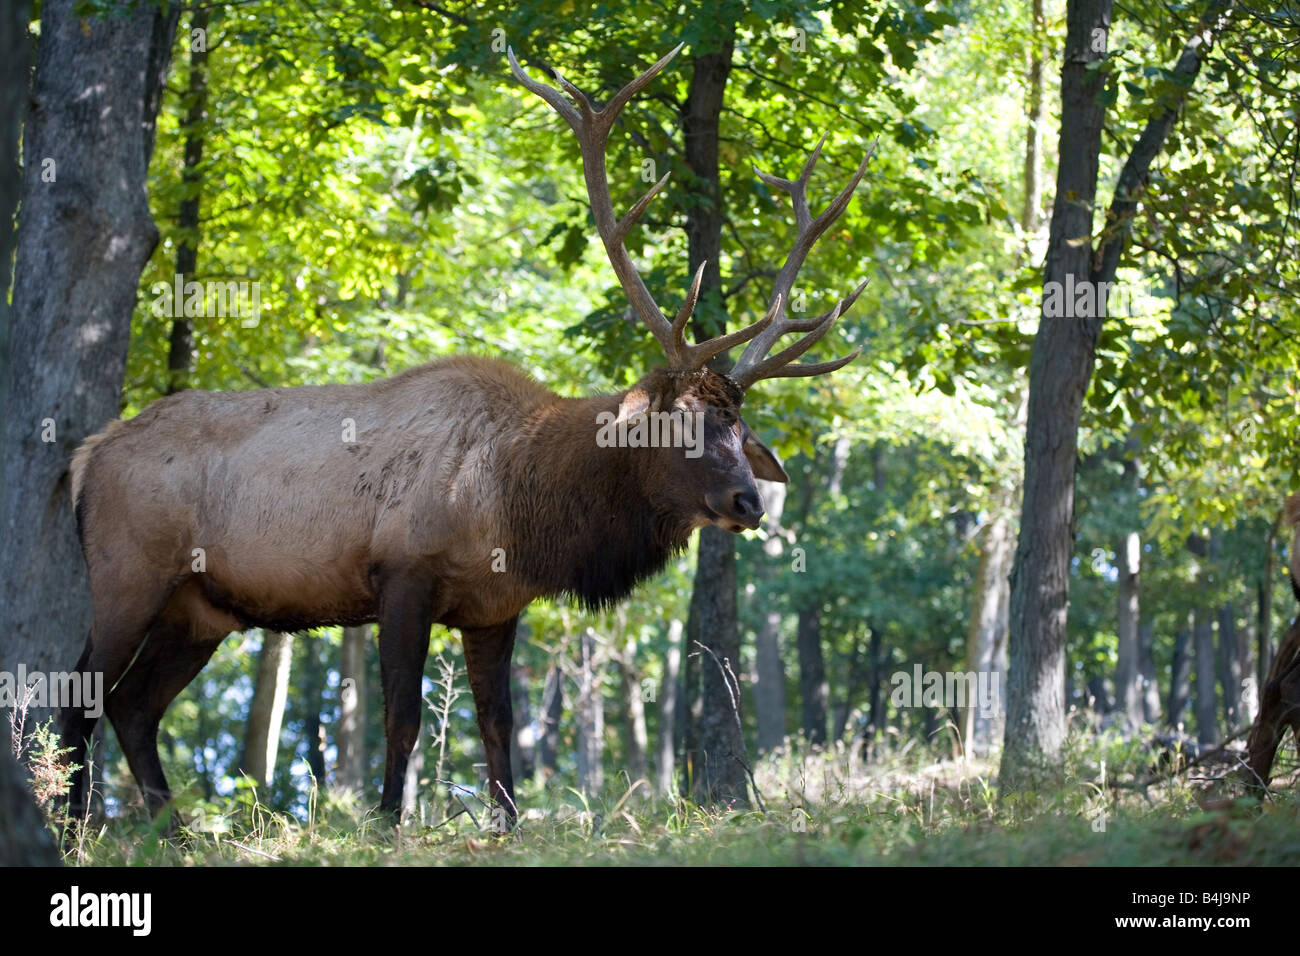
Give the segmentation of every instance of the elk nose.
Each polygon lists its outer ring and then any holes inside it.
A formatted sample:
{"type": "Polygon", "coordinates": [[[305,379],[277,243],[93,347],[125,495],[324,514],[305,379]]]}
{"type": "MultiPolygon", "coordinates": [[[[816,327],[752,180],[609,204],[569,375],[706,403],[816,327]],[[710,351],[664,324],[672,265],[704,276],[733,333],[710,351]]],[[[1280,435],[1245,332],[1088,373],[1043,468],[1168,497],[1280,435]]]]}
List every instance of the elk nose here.
{"type": "Polygon", "coordinates": [[[741,486],[717,490],[706,495],[706,503],[715,516],[713,523],[721,528],[737,533],[758,528],[764,512],[763,501],[752,484],[747,487],[741,486]]]}
{"type": "Polygon", "coordinates": [[[748,527],[755,528],[757,527],[765,511],[761,497],[754,488],[740,490],[734,493],[732,500],[732,506],[733,516],[748,527]]]}

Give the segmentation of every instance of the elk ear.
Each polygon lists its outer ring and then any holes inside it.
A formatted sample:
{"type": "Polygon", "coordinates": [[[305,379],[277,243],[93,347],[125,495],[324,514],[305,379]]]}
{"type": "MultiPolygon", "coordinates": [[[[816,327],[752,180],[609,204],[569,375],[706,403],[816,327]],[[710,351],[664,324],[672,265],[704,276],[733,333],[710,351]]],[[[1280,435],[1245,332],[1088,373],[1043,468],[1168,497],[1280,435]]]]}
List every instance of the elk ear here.
{"type": "MultiPolygon", "coordinates": [[[[615,424],[626,422],[652,409],[651,398],[647,392],[639,388],[633,388],[625,395],[620,404],[615,424]]],[[[654,403],[655,408],[658,404],[657,398],[654,403]]]]}
{"type": "Polygon", "coordinates": [[[756,478],[779,483],[788,483],[789,477],[772,451],[756,438],[746,425],[742,424],[742,445],[744,453],[756,478]]]}

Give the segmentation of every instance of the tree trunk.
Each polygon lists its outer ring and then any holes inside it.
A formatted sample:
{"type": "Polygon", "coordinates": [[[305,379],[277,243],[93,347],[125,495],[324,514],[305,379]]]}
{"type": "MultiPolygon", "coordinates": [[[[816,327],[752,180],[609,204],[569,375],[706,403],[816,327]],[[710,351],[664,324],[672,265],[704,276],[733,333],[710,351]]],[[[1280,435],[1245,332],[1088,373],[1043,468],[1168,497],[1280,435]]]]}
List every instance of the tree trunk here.
{"type": "Polygon", "coordinates": [[[514,731],[511,748],[512,766],[512,774],[515,780],[524,780],[534,776],[535,770],[536,742],[529,698],[529,669],[521,665],[512,665],[511,691],[513,702],[514,731]]]}
{"type": "Polygon", "coordinates": [[[1065,637],[1074,510],[1074,476],[1079,421],[1094,362],[1099,323],[1096,317],[1048,317],[1047,286],[1089,276],[1092,249],[1073,240],[1091,233],[1105,107],[1099,103],[1105,73],[1086,68],[1105,54],[1091,42],[1095,30],[1109,31],[1111,0],[1073,0],[1068,4],[1057,180],[1044,282],[1044,310],[1031,350],[1025,453],[1025,481],[1019,536],[1012,576],[1008,713],[1000,777],[1002,793],[1060,784],[1063,778],[1065,637]]]}
{"type": "Polygon", "coordinates": [[[545,784],[554,776],[558,768],[558,737],[563,705],[563,673],[557,662],[553,661],[547,671],[540,709],[540,724],[537,745],[537,778],[540,783],[545,784]]]}
{"type": "Polygon", "coordinates": [[[365,735],[367,702],[366,675],[367,652],[370,636],[370,626],[344,627],[340,652],[340,717],[336,734],[337,764],[336,777],[340,788],[359,794],[365,789],[367,764],[365,735]]]}
{"type": "MultiPolygon", "coordinates": [[[[762,616],[762,623],[756,634],[756,674],[754,697],[758,729],[758,752],[765,753],[784,745],[786,731],[785,695],[786,677],[780,639],[782,615],[779,609],[769,606],[762,616]]],[[[768,536],[763,546],[768,561],[758,575],[757,599],[762,607],[768,602],[772,593],[772,567],[782,557],[784,541],[781,523],[787,488],[785,484],[759,481],[760,492],[767,508],[766,526],[768,536]]]]}
{"type": "Polygon", "coordinates": [[[577,769],[578,773],[578,789],[590,798],[599,795],[603,788],[604,715],[602,685],[603,655],[600,651],[594,630],[586,627],[580,639],[580,666],[577,698],[574,705],[578,735],[577,769]]]}
{"type": "Polygon", "coordinates": [[[1070,561],[1073,548],[1074,472],[1082,404],[1090,382],[1105,303],[1105,290],[1113,283],[1153,160],[1160,153],[1216,35],[1228,22],[1222,3],[1210,2],[1171,72],[1178,82],[1164,109],[1151,114],[1123,165],[1107,215],[1108,225],[1097,243],[1078,241],[1094,235],[1093,216],[1105,106],[1101,99],[1107,72],[1094,68],[1105,56],[1113,0],[1068,0],[1058,170],[1046,266],[1042,318],[1031,349],[1029,411],[1026,434],[1025,492],[1012,588],[1011,651],[1007,732],[1000,777],[1003,793],[1063,782],[1064,705],[1062,691],[1070,561]],[[1048,304],[1081,283],[1093,296],[1092,315],[1052,315],[1048,304]]]}
{"type": "MultiPolygon", "coordinates": [[[[190,20],[190,53],[186,116],[184,122],[183,166],[181,175],[182,199],[179,206],[176,269],[183,282],[195,278],[200,232],[200,213],[203,182],[202,163],[207,112],[207,34],[211,8],[201,5],[194,8],[190,20]]],[[[167,394],[171,394],[187,387],[192,367],[193,347],[193,329],[181,303],[174,302],[169,345],[167,394]]]]}
{"type": "Polygon", "coordinates": [[[302,745],[306,762],[318,788],[324,789],[326,785],[325,745],[321,715],[326,676],[326,668],[322,652],[325,641],[312,637],[295,642],[299,649],[300,658],[298,666],[301,677],[302,691],[299,704],[302,726],[302,745]]]}
{"type": "Polygon", "coordinates": [[[426,753],[424,727],[424,712],[421,708],[416,737],[416,743],[409,757],[403,783],[401,815],[399,819],[412,821],[421,826],[424,822],[424,815],[421,809],[422,782],[426,760],[426,753]]]}
{"type": "Polygon", "coordinates": [[[1223,711],[1226,733],[1231,736],[1247,722],[1242,720],[1242,679],[1241,658],[1233,604],[1229,602],[1220,608],[1218,614],[1218,630],[1219,678],[1223,691],[1223,711]]]}
{"type": "Polygon", "coordinates": [[[258,671],[246,731],[245,745],[241,765],[242,771],[260,787],[264,788],[270,785],[274,773],[285,706],[287,700],[293,648],[292,634],[263,630],[263,643],[259,658],[258,671]]]}
{"type": "Polygon", "coordinates": [[[1145,716],[1141,679],[1141,668],[1139,583],[1141,544],[1138,532],[1132,531],[1123,537],[1118,547],[1119,566],[1117,587],[1118,601],[1117,629],[1118,635],[1118,658],[1115,681],[1116,700],[1122,729],[1125,736],[1131,736],[1141,725],[1145,716]]]}
{"type": "Polygon", "coordinates": [[[1152,624],[1148,621],[1139,625],[1139,639],[1141,686],[1144,718],[1147,723],[1154,724],[1160,720],[1161,712],[1159,689],[1154,659],[1154,632],[1152,624]]]}
{"type": "Polygon", "coordinates": [[[674,789],[677,715],[679,696],[683,625],[679,619],[674,618],[669,625],[669,644],[665,660],[659,706],[656,772],[660,794],[671,795],[674,789]]]}
{"type": "Polygon", "coordinates": [[[639,676],[633,664],[634,644],[629,643],[619,660],[620,684],[623,707],[623,735],[625,768],[632,784],[641,779],[649,781],[649,773],[647,756],[648,744],[644,701],[639,676]]]}
{"type": "Polygon", "coordinates": [[[978,674],[988,674],[991,680],[998,680],[998,708],[965,707],[962,717],[962,733],[965,751],[972,756],[983,757],[989,754],[996,739],[995,733],[1004,719],[1004,705],[1000,683],[1005,667],[1007,616],[1010,586],[1009,576],[1014,543],[1010,521],[1003,513],[993,516],[982,533],[975,588],[975,603],[967,635],[966,652],[966,668],[978,674]]]}
{"type": "Polygon", "coordinates": [[[1273,659],[1273,652],[1271,635],[1273,578],[1275,565],[1274,543],[1279,525],[1275,522],[1265,542],[1265,568],[1263,577],[1257,584],[1257,638],[1258,642],[1257,667],[1258,687],[1263,687],[1273,659]]]}
{"type": "Polygon", "coordinates": [[[814,599],[799,609],[796,632],[801,700],[801,729],[808,746],[825,746],[826,740],[829,690],[825,669],[821,636],[820,606],[818,600],[814,599]]]}
{"type": "MultiPolygon", "coordinates": [[[[689,736],[697,737],[685,758],[696,801],[744,807],[748,805],[745,747],[738,723],[741,706],[740,688],[726,669],[740,673],[739,633],[737,625],[734,538],[727,532],[709,525],[700,531],[697,565],[691,604],[690,638],[709,650],[698,659],[699,719],[689,736]]],[[[693,71],[683,115],[686,166],[691,170],[694,193],[687,214],[689,273],[705,265],[700,291],[700,304],[691,320],[697,341],[717,332],[711,313],[725,323],[721,292],[721,233],[724,220],[718,160],[720,117],[734,49],[735,24],[724,16],[715,21],[715,43],[704,43],[693,61],[693,71]]]]}
{"type": "MultiPolygon", "coordinates": [[[[22,181],[18,160],[20,122],[27,99],[30,42],[28,32],[30,3],[19,0],[0,9],[0,402],[6,401],[9,378],[8,338],[11,321],[8,303],[8,294],[15,235],[12,226],[22,181]]],[[[62,861],[41,814],[36,806],[21,767],[11,754],[7,742],[0,746],[0,866],[58,866],[62,861]]],[[[0,422],[7,420],[4,408],[0,408],[0,422]]],[[[0,499],[4,499],[4,486],[0,484],[0,499]]]]}
{"type": "Polygon", "coordinates": [[[1175,631],[1168,710],[1168,722],[1170,727],[1176,730],[1181,728],[1185,721],[1186,710],[1190,697],[1191,651],[1191,615],[1188,615],[1184,625],[1175,631]]]}
{"type": "MultiPolygon", "coordinates": [[[[20,662],[30,671],[69,670],[81,652],[91,623],[89,592],[68,489],[68,457],[83,439],[119,415],[129,332],[141,272],[159,238],[148,208],[146,185],[157,111],[179,9],[165,4],[135,4],[106,16],[82,15],[77,0],[47,0],[42,5],[37,59],[23,142],[25,160],[23,199],[18,231],[8,357],[0,365],[10,370],[0,428],[0,535],[6,543],[0,551],[0,669],[13,671],[20,662]]],[[[28,718],[39,723],[49,714],[32,712],[28,718]]]]}
{"type": "Polygon", "coordinates": [[[1032,0],[1032,28],[1028,86],[1025,161],[1023,171],[1024,190],[1020,224],[1026,233],[1034,232],[1041,214],[1042,175],[1039,158],[1041,151],[1042,129],[1046,116],[1043,78],[1044,66],[1044,53],[1047,43],[1043,5],[1043,0],[1032,0]]]}
{"type": "Polygon", "coordinates": [[[1198,743],[1209,746],[1214,745],[1218,739],[1216,695],[1216,665],[1212,614],[1208,608],[1200,607],[1194,613],[1193,640],[1194,641],[1196,688],[1195,710],[1198,743]]]}
{"type": "Polygon", "coordinates": [[[873,624],[869,624],[870,632],[869,651],[870,667],[868,681],[869,685],[868,692],[869,703],[868,722],[864,732],[861,753],[864,762],[869,763],[875,758],[874,748],[875,740],[884,722],[883,673],[887,663],[883,647],[883,629],[873,624]]]}

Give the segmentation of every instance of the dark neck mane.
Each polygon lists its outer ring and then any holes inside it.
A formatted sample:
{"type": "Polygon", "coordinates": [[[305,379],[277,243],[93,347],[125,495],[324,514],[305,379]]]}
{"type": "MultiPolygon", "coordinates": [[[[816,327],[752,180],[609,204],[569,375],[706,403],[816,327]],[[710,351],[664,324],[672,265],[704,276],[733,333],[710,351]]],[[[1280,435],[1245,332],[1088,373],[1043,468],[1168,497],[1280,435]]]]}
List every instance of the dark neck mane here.
{"type": "Polygon", "coordinates": [[[546,595],[570,594],[590,609],[607,608],[627,596],[637,584],[661,571],[671,556],[684,550],[693,529],[690,522],[670,513],[650,492],[654,450],[597,447],[597,412],[618,410],[619,395],[584,399],[561,399],[535,411],[518,437],[502,450],[502,473],[507,533],[514,539],[508,551],[514,572],[546,595]]]}

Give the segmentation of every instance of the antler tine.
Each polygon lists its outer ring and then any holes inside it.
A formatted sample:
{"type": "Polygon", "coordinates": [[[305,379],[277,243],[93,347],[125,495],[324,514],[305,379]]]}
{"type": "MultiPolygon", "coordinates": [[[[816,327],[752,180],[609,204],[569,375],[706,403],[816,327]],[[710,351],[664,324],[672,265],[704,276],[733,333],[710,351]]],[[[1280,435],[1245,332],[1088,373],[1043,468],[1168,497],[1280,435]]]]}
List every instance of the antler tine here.
{"type": "Polygon", "coordinates": [[[507,53],[512,73],[521,84],[541,98],[563,117],[576,134],[583,162],[584,177],[594,219],[611,264],[632,307],[660,344],[670,364],[680,364],[681,357],[675,344],[673,328],[645,285],[624,244],[625,235],[669,179],[667,175],[657,183],[619,221],[614,213],[608,184],[604,150],[608,135],[617,116],[634,95],[646,86],[680,51],[684,44],[680,44],[625,86],[599,111],[595,110],[587,96],[557,73],[557,81],[576,103],[576,108],[558,90],[528,78],[509,47],[507,53]]]}
{"type": "MultiPolygon", "coordinates": [[[[750,342],[733,368],[730,376],[745,389],[764,378],[819,374],[847,364],[857,353],[835,362],[801,365],[784,374],[778,373],[823,337],[833,324],[857,299],[866,285],[865,281],[829,311],[814,319],[792,320],[785,316],[785,308],[777,308],[772,322],[750,342]],[[770,358],[766,357],[779,338],[791,332],[808,333],[795,343],[770,358]]],[[[876,149],[874,142],[848,182],[821,214],[814,218],[810,214],[807,198],[807,186],[827,138],[824,133],[805,162],[797,179],[788,180],[755,170],[764,182],[787,193],[791,198],[796,224],[796,237],[789,254],[773,285],[772,303],[788,302],[796,278],[813,246],[830,225],[844,212],[876,149]]]]}
{"type": "Polygon", "coordinates": [[[799,331],[807,331],[805,335],[775,355],[758,362],[749,368],[733,369],[731,377],[746,390],[756,382],[765,378],[820,374],[816,371],[792,372],[779,375],[780,370],[788,366],[795,369],[820,369],[824,371],[832,371],[846,364],[859,354],[860,349],[855,350],[850,356],[831,362],[790,366],[791,362],[800,357],[822,338],[842,315],[855,303],[870,280],[862,282],[830,310],[815,318],[803,320],[784,320],[782,334],[799,331]]]}
{"type": "Polygon", "coordinates": [[[686,361],[682,363],[688,367],[699,368],[716,356],[728,350],[751,340],[769,326],[780,308],[782,301],[778,298],[765,315],[755,323],[731,333],[718,336],[689,347],[685,350],[686,361]]]}
{"type": "Polygon", "coordinates": [[[679,355],[686,351],[687,347],[685,340],[685,327],[695,307],[707,262],[706,260],[701,263],[694,276],[686,299],[673,320],[671,328],[674,348],[679,355]]]}

